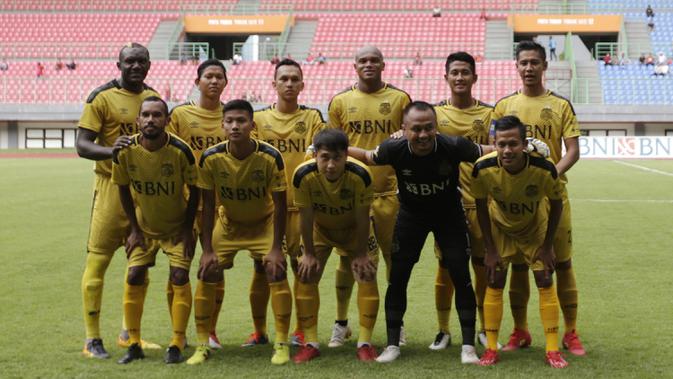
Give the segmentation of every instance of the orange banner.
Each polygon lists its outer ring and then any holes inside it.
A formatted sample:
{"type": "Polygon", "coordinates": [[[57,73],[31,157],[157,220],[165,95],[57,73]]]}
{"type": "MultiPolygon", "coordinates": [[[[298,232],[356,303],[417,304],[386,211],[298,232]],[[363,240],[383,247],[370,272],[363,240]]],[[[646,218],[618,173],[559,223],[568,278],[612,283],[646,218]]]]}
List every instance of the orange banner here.
{"type": "Polygon", "coordinates": [[[508,23],[516,33],[562,33],[571,32],[575,33],[610,32],[619,32],[622,24],[622,16],[614,15],[510,15],[508,19],[508,23]]]}
{"type": "MultiPolygon", "coordinates": [[[[279,34],[283,32],[290,16],[284,15],[251,15],[229,16],[195,16],[187,15],[184,19],[185,32],[190,33],[215,34],[279,34]]],[[[293,18],[289,20],[293,23],[293,18]]]]}

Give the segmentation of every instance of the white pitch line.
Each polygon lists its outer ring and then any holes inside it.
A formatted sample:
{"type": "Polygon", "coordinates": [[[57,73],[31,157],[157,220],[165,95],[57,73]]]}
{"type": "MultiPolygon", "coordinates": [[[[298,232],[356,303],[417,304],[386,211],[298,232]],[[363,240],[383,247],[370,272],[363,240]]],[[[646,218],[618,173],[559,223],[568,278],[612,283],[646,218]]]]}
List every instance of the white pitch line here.
{"type": "Polygon", "coordinates": [[[655,169],[650,168],[643,166],[635,164],[617,160],[613,160],[613,162],[627,166],[641,170],[662,175],[667,176],[673,177],[673,173],[663,171],[655,169]]]}
{"type": "Polygon", "coordinates": [[[594,199],[590,198],[582,199],[571,198],[570,201],[573,202],[584,202],[607,203],[642,203],[663,204],[673,204],[673,199],[594,199]]]}

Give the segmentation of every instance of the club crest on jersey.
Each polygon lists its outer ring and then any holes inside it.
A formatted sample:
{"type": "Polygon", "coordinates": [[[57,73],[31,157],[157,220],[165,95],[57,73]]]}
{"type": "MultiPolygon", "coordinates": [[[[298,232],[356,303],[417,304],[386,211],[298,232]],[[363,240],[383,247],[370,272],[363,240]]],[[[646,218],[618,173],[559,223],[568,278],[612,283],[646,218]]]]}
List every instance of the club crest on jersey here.
{"type": "Polygon", "coordinates": [[[543,120],[551,120],[553,117],[553,112],[550,106],[546,106],[541,110],[540,117],[543,120]]]}
{"type": "Polygon", "coordinates": [[[485,130],[485,125],[483,121],[478,119],[476,120],[474,120],[472,124],[472,130],[476,132],[481,132],[485,130]]]}
{"type": "Polygon", "coordinates": [[[192,128],[197,128],[199,127],[199,123],[197,121],[193,121],[189,123],[189,127],[192,128]]]}
{"type": "Polygon", "coordinates": [[[254,170],[251,174],[251,176],[252,180],[261,182],[265,180],[265,176],[263,171],[261,170],[254,170]]]}
{"type": "Polygon", "coordinates": [[[391,104],[388,102],[383,102],[385,103],[381,103],[379,107],[379,113],[384,114],[382,115],[387,115],[391,113],[391,104]]]}
{"type": "Polygon", "coordinates": [[[167,177],[172,176],[174,173],[174,169],[172,164],[170,163],[165,163],[161,165],[161,167],[160,171],[162,176],[167,177]]]}
{"type": "Polygon", "coordinates": [[[525,192],[526,196],[531,197],[535,197],[538,195],[539,191],[538,186],[534,185],[529,185],[525,188],[525,192]]]}
{"type": "Polygon", "coordinates": [[[347,189],[341,189],[340,192],[340,199],[345,200],[350,199],[353,197],[353,193],[351,190],[347,189]]]}
{"type": "Polygon", "coordinates": [[[295,124],[295,129],[294,127],[295,132],[299,133],[300,134],[305,134],[307,130],[305,123],[302,121],[300,121],[295,124]]]}

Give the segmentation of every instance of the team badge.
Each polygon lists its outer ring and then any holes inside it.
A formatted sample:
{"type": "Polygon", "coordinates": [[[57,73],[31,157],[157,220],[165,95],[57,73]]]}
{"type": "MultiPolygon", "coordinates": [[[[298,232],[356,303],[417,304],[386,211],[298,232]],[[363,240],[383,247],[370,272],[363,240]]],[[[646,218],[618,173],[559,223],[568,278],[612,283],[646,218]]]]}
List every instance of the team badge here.
{"type": "Polygon", "coordinates": [[[551,120],[553,117],[553,112],[550,106],[546,106],[541,110],[540,117],[543,120],[551,120]]]}
{"type": "Polygon", "coordinates": [[[252,179],[252,180],[256,181],[260,181],[260,182],[265,180],[265,176],[263,171],[261,170],[254,170],[251,175],[252,179]]]}
{"type": "Polygon", "coordinates": [[[351,106],[353,107],[349,107],[348,109],[348,113],[356,113],[358,111],[357,107],[351,106]]]}
{"type": "Polygon", "coordinates": [[[387,115],[391,113],[391,104],[388,102],[383,102],[385,103],[381,103],[379,107],[379,113],[384,114],[382,115],[387,115]]]}
{"type": "Polygon", "coordinates": [[[166,163],[161,165],[161,170],[160,168],[161,175],[165,177],[169,177],[173,175],[174,174],[174,170],[173,165],[169,163],[166,163]]]}
{"type": "Polygon", "coordinates": [[[529,185],[525,188],[525,192],[526,196],[530,197],[534,197],[538,195],[539,191],[538,186],[534,185],[529,185]]]}
{"type": "Polygon", "coordinates": [[[300,134],[305,134],[307,130],[305,123],[302,121],[300,121],[295,124],[295,129],[294,127],[295,132],[299,133],[300,134]]]}
{"type": "Polygon", "coordinates": [[[472,124],[472,130],[478,133],[483,131],[485,130],[485,126],[483,120],[477,119],[478,120],[474,120],[472,124]]]}
{"type": "Polygon", "coordinates": [[[351,190],[347,189],[341,189],[340,194],[340,199],[345,200],[351,199],[353,197],[353,193],[351,190]]]}

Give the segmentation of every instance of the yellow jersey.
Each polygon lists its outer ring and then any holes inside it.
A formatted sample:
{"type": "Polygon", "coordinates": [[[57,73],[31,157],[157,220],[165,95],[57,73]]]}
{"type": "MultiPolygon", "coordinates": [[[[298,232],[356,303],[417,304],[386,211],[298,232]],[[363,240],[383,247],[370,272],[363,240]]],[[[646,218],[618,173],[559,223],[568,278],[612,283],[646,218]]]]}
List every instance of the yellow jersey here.
{"type": "Polygon", "coordinates": [[[473,172],[472,190],[476,199],[483,199],[490,198],[489,211],[492,222],[505,233],[515,237],[525,236],[537,229],[541,223],[547,222],[544,205],[540,206],[541,202],[545,197],[552,200],[561,199],[565,188],[559,179],[553,161],[534,155],[525,154],[526,164],[523,170],[516,174],[511,174],[501,166],[496,151],[480,158],[475,164],[473,172]]]}
{"type": "Polygon", "coordinates": [[[326,230],[340,230],[354,228],[356,223],[355,210],[362,207],[369,207],[373,200],[374,193],[371,174],[369,168],[358,160],[348,157],[343,175],[335,183],[328,180],[319,172],[315,158],[299,165],[293,174],[292,185],[295,189],[295,205],[300,208],[311,207],[314,211],[314,223],[319,227],[326,230]]]}
{"type": "Polygon", "coordinates": [[[166,144],[158,150],[151,152],[145,149],[140,143],[138,134],[133,136],[131,145],[126,148],[117,151],[113,158],[112,177],[112,183],[119,185],[129,185],[136,207],[136,214],[140,228],[148,237],[160,239],[177,235],[184,225],[187,205],[183,192],[186,185],[197,185],[197,170],[195,158],[189,146],[183,141],[169,133],[166,144]]]}
{"type": "MultiPolygon", "coordinates": [[[[97,142],[100,146],[111,147],[119,136],[123,135],[130,136],[138,133],[136,121],[142,103],[145,98],[152,96],[161,96],[154,90],[145,84],[141,93],[134,93],[122,88],[119,82],[115,79],[93,90],[86,101],[78,126],[98,133],[97,142]]],[[[112,160],[101,160],[95,162],[95,173],[111,176],[112,160]]]]}
{"type": "MultiPolygon", "coordinates": [[[[570,101],[548,90],[545,94],[535,97],[526,96],[519,91],[500,100],[496,104],[493,115],[494,121],[508,115],[517,116],[526,127],[528,137],[536,138],[546,143],[550,149],[550,158],[556,164],[562,157],[563,139],[576,137],[580,136],[579,125],[573,108],[570,101]]],[[[560,179],[566,184],[567,179],[564,173],[560,179]]]]}
{"type": "Polygon", "coordinates": [[[248,226],[252,226],[266,220],[274,211],[272,192],[286,192],[286,179],[283,158],[279,151],[269,144],[255,139],[250,139],[255,145],[255,151],[243,160],[236,159],[230,152],[228,140],[207,149],[202,156],[199,164],[200,168],[198,186],[203,189],[215,191],[218,201],[218,205],[222,205],[222,216],[231,221],[248,226]]]}
{"type": "MultiPolygon", "coordinates": [[[[494,106],[476,100],[472,107],[464,109],[457,108],[450,104],[450,100],[444,100],[434,106],[437,116],[437,125],[439,133],[449,136],[462,136],[477,144],[485,145],[489,145],[489,128],[491,124],[491,117],[494,106]]],[[[473,163],[465,162],[460,163],[459,187],[461,192],[463,207],[467,209],[471,209],[475,207],[474,198],[471,191],[471,176],[473,167],[473,163]]]]}
{"type": "Polygon", "coordinates": [[[198,161],[205,150],[225,140],[225,134],[222,123],[223,115],[223,104],[220,104],[216,110],[210,110],[200,107],[194,100],[177,106],[172,109],[170,116],[170,122],[166,130],[176,135],[189,144],[197,160],[198,161]]]}
{"type": "MultiPolygon", "coordinates": [[[[258,110],[254,114],[254,120],[256,127],[254,137],[271,144],[282,154],[285,165],[286,174],[291,175],[300,164],[305,161],[306,150],[308,146],[312,144],[313,137],[324,128],[325,123],[319,110],[301,105],[294,113],[283,113],[277,110],[275,104],[269,107],[258,110]]],[[[294,186],[288,186],[287,193],[288,210],[296,210],[294,203],[294,186]]],[[[287,177],[285,181],[290,182],[291,177],[287,177]]]]}
{"type": "MultiPolygon", "coordinates": [[[[401,128],[402,122],[403,109],[412,101],[406,92],[386,83],[381,89],[373,93],[365,93],[361,91],[354,85],[333,97],[328,107],[329,119],[329,126],[342,129],[348,136],[350,145],[356,147],[368,150],[373,150],[393,133],[401,128]]],[[[393,167],[388,166],[371,167],[374,181],[374,190],[376,194],[388,195],[397,193],[397,181],[393,167]]]]}

